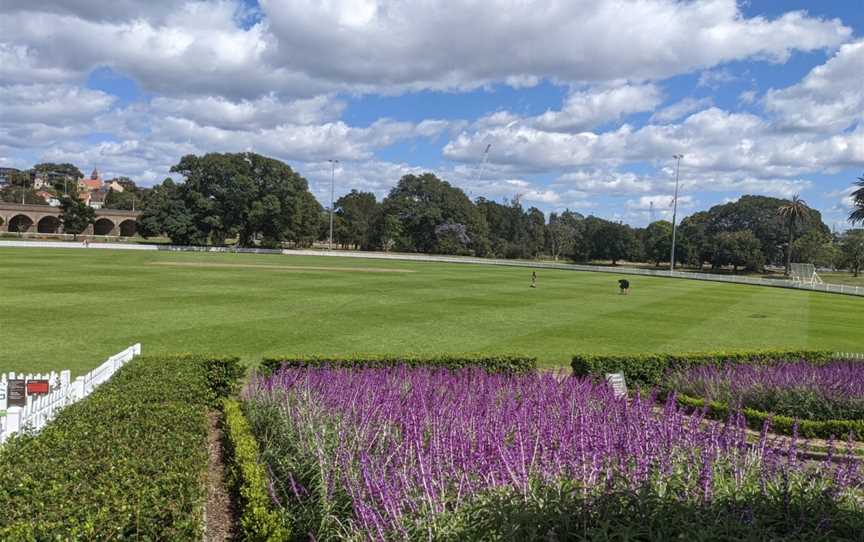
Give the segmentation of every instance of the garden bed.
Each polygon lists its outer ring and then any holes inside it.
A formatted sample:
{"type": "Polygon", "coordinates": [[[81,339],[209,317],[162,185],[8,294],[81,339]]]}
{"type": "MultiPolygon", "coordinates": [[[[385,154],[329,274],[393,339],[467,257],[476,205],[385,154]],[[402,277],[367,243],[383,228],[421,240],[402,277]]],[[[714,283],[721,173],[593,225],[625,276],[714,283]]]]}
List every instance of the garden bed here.
{"type": "Polygon", "coordinates": [[[259,447],[259,459],[269,479],[267,506],[280,520],[267,519],[270,528],[286,529],[298,539],[443,540],[479,540],[672,539],[701,532],[713,539],[854,540],[864,528],[861,491],[863,481],[859,461],[801,461],[795,441],[780,449],[764,433],[756,445],[748,444],[744,424],[735,416],[729,424],[706,420],[670,401],[659,414],[650,398],[617,399],[606,386],[583,378],[558,379],[549,374],[498,374],[476,369],[445,371],[424,367],[350,368],[328,367],[285,367],[252,380],[245,392],[243,408],[259,447]]]}
{"type": "Polygon", "coordinates": [[[208,410],[218,406],[220,397],[233,392],[240,370],[236,359],[189,356],[136,358],[86,399],[67,407],[38,434],[13,436],[0,451],[0,540],[111,540],[128,539],[184,541],[201,540],[208,465],[208,410]]]}

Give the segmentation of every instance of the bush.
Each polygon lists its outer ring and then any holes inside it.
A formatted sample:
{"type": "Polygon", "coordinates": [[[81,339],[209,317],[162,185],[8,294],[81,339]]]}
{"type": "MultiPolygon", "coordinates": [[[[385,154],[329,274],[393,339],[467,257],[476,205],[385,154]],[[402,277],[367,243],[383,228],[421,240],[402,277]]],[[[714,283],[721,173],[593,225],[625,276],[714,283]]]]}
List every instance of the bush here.
{"type": "Polygon", "coordinates": [[[206,492],[204,482],[207,465],[207,411],[231,385],[228,375],[237,373],[238,360],[185,356],[140,358],[132,361],[86,399],[66,408],[38,434],[13,436],[0,451],[0,540],[113,540],[131,538],[150,540],[200,540],[206,492]]]}
{"type": "Polygon", "coordinates": [[[829,361],[834,357],[834,352],[814,350],[766,350],[762,351],[720,352],[673,354],[663,354],[577,355],[573,357],[571,365],[575,376],[589,376],[601,379],[607,373],[623,372],[629,384],[636,386],[651,387],[661,384],[664,376],[669,370],[704,365],[722,365],[734,363],[766,363],[800,361],[819,363],[829,361]]]}
{"type": "Polygon", "coordinates": [[[264,468],[258,460],[258,446],[238,402],[232,399],[225,399],[224,404],[226,446],[230,459],[229,479],[240,509],[239,526],[239,536],[240,540],[275,542],[289,539],[290,531],[283,523],[280,515],[271,509],[267,475],[264,468]]]}
{"type": "MultiPolygon", "coordinates": [[[[797,422],[797,435],[806,438],[844,438],[851,434],[854,439],[864,440],[864,420],[827,420],[823,421],[800,419],[779,415],[750,408],[739,409],[751,429],[760,430],[763,426],[765,421],[769,420],[772,432],[787,435],[793,435],[797,422]]],[[[676,394],[676,401],[680,406],[696,410],[704,410],[707,416],[719,420],[725,420],[738,409],[731,409],[728,404],[716,401],[709,401],[680,394],[676,394]]]]}
{"type": "Polygon", "coordinates": [[[280,368],[291,368],[336,366],[354,368],[384,368],[402,365],[410,367],[429,367],[453,370],[468,368],[481,368],[493,373],[525,374],[536,370],[536,358],[511,355],[495,355],[469,354],[467,355],[439,355],[428,357],[413,355],[387,355],[383,356],[367,355],[356,355],[344,358],[329,356],[284,357],[263,358],[259,371],[268,376],[280,368]]]}

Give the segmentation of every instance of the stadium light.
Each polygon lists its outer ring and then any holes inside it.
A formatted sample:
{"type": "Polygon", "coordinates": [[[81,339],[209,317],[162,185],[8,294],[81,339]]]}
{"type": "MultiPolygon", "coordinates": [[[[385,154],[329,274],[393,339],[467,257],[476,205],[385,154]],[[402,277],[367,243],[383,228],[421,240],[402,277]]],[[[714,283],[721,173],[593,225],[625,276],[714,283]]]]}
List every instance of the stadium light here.
{"type": "Polygon", "coordinates": [[[676,233],[677,204],[679,185],[680,162],[683,157],[683,154],[676,154],[672,157],[677,160],[676,169],[676,180],[673,204],[673,218],[672,222],[673,230],[672,242],[670,258],[670,272],[674,272],[675,264],[676,233]]]}
{"type": "Polygon", "coordinates": [[[331,164],[331,187],[330,210],[329,238],[328,245],[328,250],[332,250],[333,232],[333,222],[334,200],[335,171],[335,165],[340,162],[335,159],[330,159],[328,160],[331,164]]]}

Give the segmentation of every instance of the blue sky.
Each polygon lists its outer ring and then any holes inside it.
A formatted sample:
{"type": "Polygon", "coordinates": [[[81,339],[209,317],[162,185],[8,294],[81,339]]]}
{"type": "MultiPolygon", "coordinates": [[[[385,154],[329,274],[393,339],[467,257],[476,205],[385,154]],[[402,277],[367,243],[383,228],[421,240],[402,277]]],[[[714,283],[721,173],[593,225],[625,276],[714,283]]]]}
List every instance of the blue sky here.
{"type": "Polygon", "coordinates": [[[827,224],[845,229],[851,183],[864,172],[864,1],[613,0],[408,2],[393,0],[220,0],[216,1],[136,0],[6,0],[0,7],[0,165],[27,167],[38,161],[71,161],[87,172],[96,166],[108,176],[126,175],[147,186],[162,180],[182,155],[190,153],[254,151],[284,160],[306,177],[315,196],[328,205],[331,158],[338,159],[336,196],[353,188],[372,191],[381,199],[403,174],[432,171],[476,197],[519,200],[548,212],[569,209],[643,225],[652,217],[668,219],[674,183],[673,154],[682,153],[680,209],[686,214],[751,193],[788,197],[797,193],[822,212],[827,224]]]}

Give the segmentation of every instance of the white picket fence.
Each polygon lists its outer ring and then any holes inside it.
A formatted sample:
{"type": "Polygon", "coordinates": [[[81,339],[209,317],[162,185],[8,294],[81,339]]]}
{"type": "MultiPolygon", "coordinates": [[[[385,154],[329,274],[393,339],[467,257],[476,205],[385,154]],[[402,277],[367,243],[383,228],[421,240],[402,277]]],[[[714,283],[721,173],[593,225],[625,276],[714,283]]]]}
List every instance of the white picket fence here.
{"type": "Polygon", "coordinates": [[[23,430],[36,432],[40,430],[64,407],[86,397],[100,385],[110,379],[116,371],[141,353],[141,344],[138,343],[110,357],[95,369],[71,381],[69,371],[54,372],[47,374],[20,374],[11,373],[0,375],[0,443],[4,442],[9,436],[23,430]],[[34,380],[49,380],[49,393],[41,395],[27,397],[26,406],[8,406],[8,382],[15,379],[34,380]]]}

